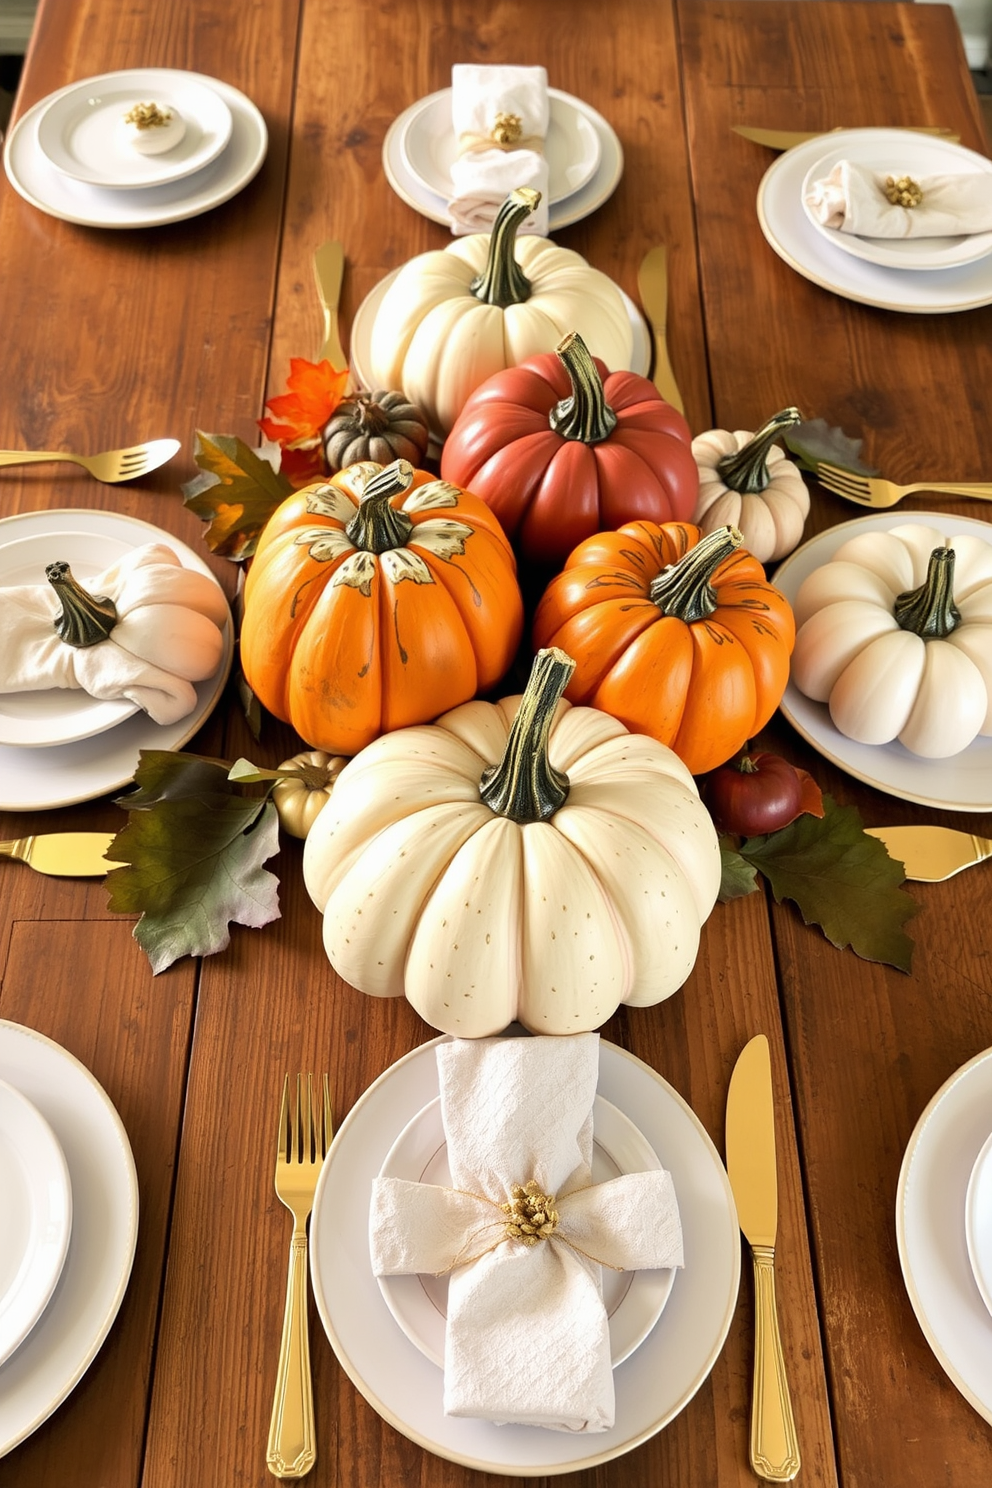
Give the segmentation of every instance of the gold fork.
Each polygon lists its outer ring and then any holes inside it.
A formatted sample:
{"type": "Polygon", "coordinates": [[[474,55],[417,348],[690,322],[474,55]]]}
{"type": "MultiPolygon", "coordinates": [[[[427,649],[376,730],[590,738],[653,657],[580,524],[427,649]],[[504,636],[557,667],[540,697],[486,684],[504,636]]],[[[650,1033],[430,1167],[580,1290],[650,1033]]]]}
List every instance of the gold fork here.
{"type": "Polygon", "coordinates": [[[324,1073],[319,1108],[315,1106],[312,1075],[297,1074],[295,1108],[290,1104],[290,1076],[285,1076],[278,1127],[275,1187],[278,1198],[293,1213],[294,1225],[290,1250],[285,1310],[274,1400],[267,1449],[268,1470],[279,1479],[301,1478],[311,1470],[316,1458],[312,1384],[307,1321],[307,1219],[311,1213],[318,1177],[332,1137],[332,1125],[328,1077],[324,1073]]]}
{"type": "Polygon", "coordinates": [[[97,479],[104,483],[117,483],[138,478],[161,466],[174,456],[180,447],[180,441],[173,439],[158,439],[131,447],[106,451],[88,457],[67,452],[33,451],[0,451],[0,467],[59,461],[67,461],[83,466],[97,479]]]}
{"type": "Polygon", "coordinates": [[[857,504],[877,509],[885,509],[893,506],[906,495],[922,491],[936,493],[955,494],[982,500],[992,500],[992,483],[929,483],[925,482],[902,486],[881,478],[869,478],[823,462],[817,463],[816,477],[827,490],[857,504]]]}

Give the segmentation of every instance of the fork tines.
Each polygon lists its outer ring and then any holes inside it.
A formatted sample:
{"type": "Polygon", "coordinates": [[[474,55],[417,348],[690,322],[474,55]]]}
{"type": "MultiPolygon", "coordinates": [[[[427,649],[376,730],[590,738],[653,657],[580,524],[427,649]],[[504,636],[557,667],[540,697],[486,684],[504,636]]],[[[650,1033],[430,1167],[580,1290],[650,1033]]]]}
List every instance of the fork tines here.
{"type": "Polygon", "coordinates": [[[328,1073],[323,1074],[317,1100],[314,1099],[313,1074],[298,1073],[295,1078],[295,1113],[290,1110],[290,1075],[286,1073],[284,1080],[278,1127],[280,1150],[288,1162],[315,1162],[326,1156],[333,1133],[328,1073]]]}

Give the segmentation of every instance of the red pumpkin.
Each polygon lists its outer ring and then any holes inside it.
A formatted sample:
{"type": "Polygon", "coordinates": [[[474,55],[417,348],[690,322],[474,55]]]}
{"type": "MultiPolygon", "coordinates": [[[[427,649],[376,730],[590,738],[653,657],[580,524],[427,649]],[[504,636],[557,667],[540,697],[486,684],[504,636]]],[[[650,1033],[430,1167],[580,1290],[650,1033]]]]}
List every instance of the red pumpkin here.
{"type": "Polygon", "coordinates": [[[640,518],[660,523],[691,518],[698,493],[698,475],[687,422],[646,379],[630,371],[607,372],[603,363],[592,358],[578,333],[572,333],[552,353],[538,355],[489,378],[467,400],[443,447],[441,468],[443,478],[468,489],[486,501],[517,548],[529,561],[559,563],[584,538],[640,518]]]}

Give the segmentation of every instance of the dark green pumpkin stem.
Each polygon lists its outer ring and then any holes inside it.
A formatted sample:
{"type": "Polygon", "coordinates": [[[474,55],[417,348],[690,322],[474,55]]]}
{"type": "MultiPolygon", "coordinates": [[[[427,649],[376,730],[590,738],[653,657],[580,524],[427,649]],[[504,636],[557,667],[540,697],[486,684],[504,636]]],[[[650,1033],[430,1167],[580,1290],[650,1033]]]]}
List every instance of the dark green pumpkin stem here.
{"type": "Polygon", "coordinates": [[[926,639],[947,638],[960,622],[961,616],[953,598],[953,585],[956,555],[954,548],[935,548],[930,555],[926,580],[916,589],[899,594],[892,610],[900,627],[926,639]]]}
{"type": "Polygon", "coordinates": [[[414,524],[408,515],[390,504],[391,497],[408,489],[413,481],[413,468],[408,461],[398,460],[376,472],[363,491],[358,510],[344,531],[357,549],[378,553],[404,546],[408,540],[414,524]]]}
{"type": "Polygon", "coordinates": [[[481,301],[504,309],[508,306],[525,302],[531,297],[532,285],[515,259],[514,248],[519,225],[537,208],[542,195],[532,188],[524,187],[511,192],[500,207],[491,232],[488,258],[485,270],[472,281],[470,287],[472,294],[481,301]]]}
{"type": "Polygon", "coordinates": [[[375,399],[370,392],[357,392],[337,409],[337,417],[347,416],[358,432],[362,434],[378,434],[390,424],[389,414],[375,399]]]}
{"type": "Polygon", "coordinates": [[[548,757],[548,737],[557,706],[575,668],[574,660],[557,647],[538,651],[516,716],[511,726],[503,756],[499,764],[488,768],[480,780],[480,797],[495,813],[521,824],[546,820],[564,803],[569,791],[568,775],[552,766],[548,757]]]}
{"type": "Polygon", "coordinates": [[[571,395],[556,404],[549,415],[550,426],[563,438],[590,444],[601,442],[611,434],[617,423],[617,416],[606,400],[602,381],[591,355],[581,336],[575,331],[564,337],[555,350],[568,375],[572,390],[571,395]]]}
{"type": "Polygon", "coordinates": [[[651,583],[649,597],[665,615],[677,618],[688,624],[704,619],[715,611],[718,603],[710,581],[716,568],[739,547],[743,539],[740,530],[726,525],[705,536],[676,563],[664,569],[651,583]]]}
{"type": "Polygon", "coordinates": [[[118,614],[115,604],[109,597],[92,595],[78,584],[65,561],[56,561],[46,567],[46,576],[58,595],[62,607],[52,623],[62,642],[78,648],[86,648],[100,643],[107,639],[118,622],[118,614]]]}
{"type": "Polygon", "coordinates": [[[727,488],[742,494],[756,494],[766,489],[771,479],[767,464],[767,455],[771,447],[787,428],[801,422],[802,416],[797,408],[789,407],[778,412],[763,425],[740,450],[722,457],[717,463],[716,469],[727,488]]]}

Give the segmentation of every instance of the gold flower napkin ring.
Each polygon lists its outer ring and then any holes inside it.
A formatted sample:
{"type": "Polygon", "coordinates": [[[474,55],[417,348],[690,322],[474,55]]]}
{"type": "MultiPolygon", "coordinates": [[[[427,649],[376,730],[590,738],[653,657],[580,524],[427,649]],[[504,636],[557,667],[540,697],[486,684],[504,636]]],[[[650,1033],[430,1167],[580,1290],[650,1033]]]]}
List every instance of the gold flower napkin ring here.
{"type": "Polygon", "coordinates": [[[910,208],[916,208],[923,200],[923,193],[919,184],[906,174],[896,179],[890,175],[886,177],[884,189],[885,195],[890,204],[910,208]]]}
{"type": "Polygon", "coordinates": [[[172,121],[172,113],[167,109],[162,109],[154,102],[139,102],[132,107],[128,113],[124,115],[124,121],[135,126],[140,131],[166,126],[172,121]]]}
{"type": "Polygon", "coordinates": [[[459,136],[458,145],[459,155],[484,151],[496,148],[506,152],[521,150],[530,150],[539,154],[543,153],[544,140],[538,135],[524,136],[523,131],[523,120],[518,114],[498,112],[495,116],[490,132],[486,134],[466,132],[459,136]]]}
{"type": "MultiPolygon", "coordinates": [[[[467,1234],[463,1243],[447,1266],[435,1274],[441,1277],[465,1265],[471,1264],[494,1251],[503,1243],[514,1240],[531,1247],[546,1239],[560,1241],[586,1259],[621,1273],[624,1268],[587,1252],[559,1228],[560,1220],[555,1197],[544,1193],[538,1183],[532,1179],[524,1185],[511,1184],[508,1201],[501,1203],[485,1195],[462,1189],[446,1189],[447,1192],[461,1194],[509,1217],[503,1225],[496,1219],[485,1221],[467,1234]],[[500,1229],[495,1238],[489,1239],[496,1225],[500,1229]]],[[[586,1191],[577,1188],[564,1197],[586,1191]]]]}
{"type": "Polygon", "coordinates": [[[556,1209],[554,1196],[544,1194],[535,1180],[530,1180],[525,1186],[513,1185],[510,1190],[510,1201],[499,1206],[509,1217],[504,1232],[506,1238],[518,1239],[528,1246],[534,1245],[553,1234],[559,1223],[559,1215],[556,1209]]]}

